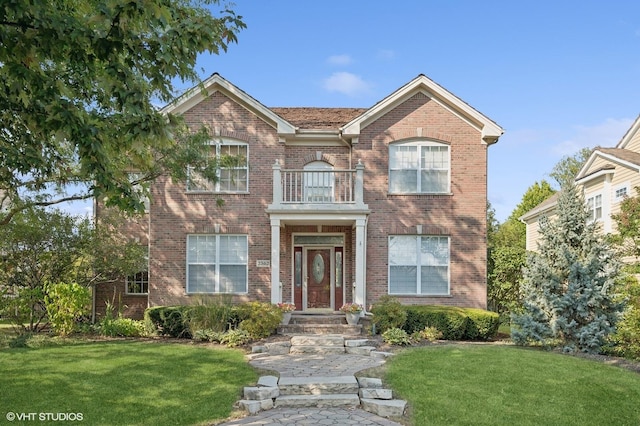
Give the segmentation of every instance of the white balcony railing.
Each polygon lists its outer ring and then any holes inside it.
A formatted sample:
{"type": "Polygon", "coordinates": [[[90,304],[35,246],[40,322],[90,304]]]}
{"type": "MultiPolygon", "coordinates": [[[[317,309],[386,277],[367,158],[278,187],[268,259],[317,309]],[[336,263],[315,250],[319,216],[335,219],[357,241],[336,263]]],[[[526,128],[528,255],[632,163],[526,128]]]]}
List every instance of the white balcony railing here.
{"type": "Polygon", "coordinates": [[[311,205],[324,204],[363,204],[363,184],[364,166],[359,162],[354,170],[304,170],[282,169],[277,161],[273,168],[273,205],[307,204],[311,205]]]}

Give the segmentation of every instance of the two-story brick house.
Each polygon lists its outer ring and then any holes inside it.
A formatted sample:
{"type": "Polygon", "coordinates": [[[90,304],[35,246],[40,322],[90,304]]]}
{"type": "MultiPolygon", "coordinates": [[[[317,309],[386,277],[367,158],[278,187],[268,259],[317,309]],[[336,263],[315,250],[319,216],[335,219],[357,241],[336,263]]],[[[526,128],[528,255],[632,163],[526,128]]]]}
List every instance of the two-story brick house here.
{"type": "MultiPolygon", "coordinates": [[[[163,178],[154,183],[142,241],[149,245],[149,270],[123,284],[122,300],[136,317],[147,306],[189,304],[195,295],[229,293],[237,300],[293,301],[299,310],[337,310],[343,303],[354,301],[368,306],[387,293],[407,304],[436,304],[486,308],[486,249],[487,149],[504,133],[501,127],[422,74],[369,108],[268,108],[216,73],[204,82],[204,90],[191,90],[166,107],[164,111],[182,115],[195,130],[204,124],[213,130],[212,155],[232,154],[245,159],[237,167],[220,170],[220,178],[215,184],[198,180],[194,175],[187,184],[163,178]]],[[[97,292],[97,303],[112,296],[113,288],[104,288],[97,292]]]]}

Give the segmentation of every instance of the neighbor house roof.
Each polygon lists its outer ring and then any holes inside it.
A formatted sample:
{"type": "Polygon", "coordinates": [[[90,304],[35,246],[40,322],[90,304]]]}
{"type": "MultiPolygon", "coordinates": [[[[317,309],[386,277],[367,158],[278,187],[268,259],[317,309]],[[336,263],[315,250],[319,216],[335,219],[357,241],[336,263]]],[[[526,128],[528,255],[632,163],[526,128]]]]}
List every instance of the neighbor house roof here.
{"type": "Polygon", "coordinates": [[[522,222],[526,222],[531,219],[535,218],[551,211],[555,208],[559,196],[559,192],[556,192],[532,209],[519,218],[522,222]]]}

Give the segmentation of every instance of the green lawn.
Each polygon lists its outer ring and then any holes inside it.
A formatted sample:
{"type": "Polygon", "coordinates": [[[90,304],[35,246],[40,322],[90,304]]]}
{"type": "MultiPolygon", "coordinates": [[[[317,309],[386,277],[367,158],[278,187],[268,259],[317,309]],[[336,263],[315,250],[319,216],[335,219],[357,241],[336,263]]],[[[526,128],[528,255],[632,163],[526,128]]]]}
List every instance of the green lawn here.
{"type": "Polygon", "coordinates": [[[0,350],[0,422],[4,421],[7,413],[82,413],[83,421],[78,423],[97,425],[176,425],[208,424],[229,417],[233,405],[241,396],[242,387],[256,382],[257,374],[247,363],[242,353],[236,350],[179,344],[135,341],[109,341],[32,349],[26,348],[0,350]]]}
{"type": "Polygon", "coordinates": [[[598,425],[640,425],[640,374],[594,361],[560,354],[507,346],[473,345],[447,345],[406,350],[389,360],[384,379],[393,388],[397,396],[409,400],[412,423],[416,425],[598,425]]]}

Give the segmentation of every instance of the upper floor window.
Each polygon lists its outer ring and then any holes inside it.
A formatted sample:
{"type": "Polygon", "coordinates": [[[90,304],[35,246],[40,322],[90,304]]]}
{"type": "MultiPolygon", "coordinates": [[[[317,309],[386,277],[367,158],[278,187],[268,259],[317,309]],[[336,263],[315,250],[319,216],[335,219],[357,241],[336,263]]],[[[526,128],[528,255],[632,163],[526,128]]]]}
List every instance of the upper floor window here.
{"type": "Polygon", "coordinates": [[[629,195],[629,184],[624,184],[620,186],[619,186],[614,189],[614,198],[615,202],[620,202],[624,200],[624,198],[628,197],[629,195]]]}
{"type": "Polygon", "coordinates": [[[304,199],[310,203],[326,203],[334,201],[334,191],[335,177],[333,171],[333,167],[328,163],[320,161],[315,161],[304,166],[304,199]]]}
{"type": "Polygon", "coordinates": [[[220,143],[211,143],[211,157],[216,159],[217,169],[217,177],[216,182],[212,182],[201,176],[192,170],[188,170],[188,175],[187,190],[197,192],[248,192],[248,145],[244,143],[235,141],[223,140],[220,143]]]}
{"type": "Polygon", "coordinates": [[[393,144],[389,148],[389,193],[450,193],[450,149],[448,145],[427,141],[414,141],[410,142],[393,144]]]}
{"type": "Polygon", "coordinates": [[[601,220],[603,215],[602,198],[601,194],[591,196],[586,199],[587,205],[587,209],[589,213],[589,220],[594,221],[601,220]]]}

